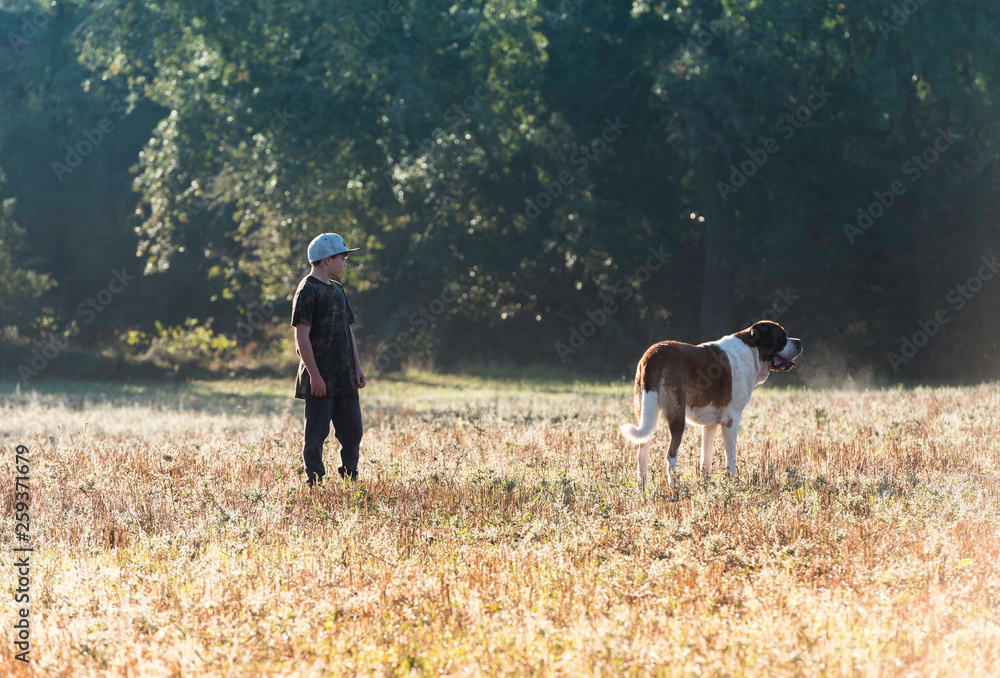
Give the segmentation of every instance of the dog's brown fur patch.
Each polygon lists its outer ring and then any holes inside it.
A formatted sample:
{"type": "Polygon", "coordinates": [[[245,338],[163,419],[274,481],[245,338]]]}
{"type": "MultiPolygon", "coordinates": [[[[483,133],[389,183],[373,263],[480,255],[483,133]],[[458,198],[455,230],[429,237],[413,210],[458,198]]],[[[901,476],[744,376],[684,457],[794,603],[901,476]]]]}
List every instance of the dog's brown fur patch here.
{"type": "Polygon", "coordinates": [[[671,442],[668,454],[675,457],[685,425],[685,407],[699,408],[711,405],[718,408],[726,407],[732,400],[732,374],[729,359],[722,349],[714,345],[693,345],[672,341],[665,341],[652,346],[647,350],[638,364],[635,385],[635,405],[636,421],[640,423],[643,392],[657,391],[661,409],[671,431],[671,442]]]}
{"type": "Polygon", "coordinates": [[[665,341],[651,346],[642,357],[637,370],[642,375],[635,383],[636,394],[640,399],[643,391],[659,391],[661,382],[668,386],[684,384],[686,397],[683,402],[690,407],[703,407],[710,405],[721,408],[729,404],[732,397],[732,375],[729,360],[724,351],[715,345],[704,345],[696,346],[674,341],[665,341]]]}

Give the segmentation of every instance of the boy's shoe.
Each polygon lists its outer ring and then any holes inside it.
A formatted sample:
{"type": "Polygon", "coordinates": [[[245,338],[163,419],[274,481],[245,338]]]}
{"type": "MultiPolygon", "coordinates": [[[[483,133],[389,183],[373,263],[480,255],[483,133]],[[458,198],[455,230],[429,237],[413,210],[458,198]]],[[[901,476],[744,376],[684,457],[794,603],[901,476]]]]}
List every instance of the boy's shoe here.
{"type": "Polygon", "coordinates": [[[352,481],[357,481],[358,477],[358,473],[357,470],[349,470],[342,466],[337,469],[341,478],[348,479],[352,481]]]}

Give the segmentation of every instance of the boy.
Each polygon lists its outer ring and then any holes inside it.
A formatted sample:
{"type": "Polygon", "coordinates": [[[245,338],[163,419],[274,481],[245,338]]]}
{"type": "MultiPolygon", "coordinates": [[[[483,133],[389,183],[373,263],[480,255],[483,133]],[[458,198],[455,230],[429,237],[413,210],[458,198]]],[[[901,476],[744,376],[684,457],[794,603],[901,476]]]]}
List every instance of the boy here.
{"type": "Polygon", "coordinates": [[[313,239],[308,248],[308,258],[312,267],[310,274],[300,282],[294,296],[291,323],[295,329],[295,344],[300,360],[295,387],[295,398],[305,399],[305,427],[303,453],[308,485],[312,487],[326,476],[321,452],[332,423],[341,446],[341,465],[338,470],[341,477],[356,480],[360,443],[363,431],[358,389],[366,387],[366,378],[362,370],[351,325],[355,320],[343,286],[337,281],[345,270],[348,254],[360,248],[348,249],[340,235],[333,233],[324,233],[313,239]]]}

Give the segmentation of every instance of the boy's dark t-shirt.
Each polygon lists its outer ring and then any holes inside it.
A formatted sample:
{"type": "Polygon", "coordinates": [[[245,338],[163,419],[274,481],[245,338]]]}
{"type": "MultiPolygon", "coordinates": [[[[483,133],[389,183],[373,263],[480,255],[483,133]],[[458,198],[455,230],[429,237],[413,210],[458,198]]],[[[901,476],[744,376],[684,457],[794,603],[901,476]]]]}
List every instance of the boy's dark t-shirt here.
{"type": "MultiPolygon", "coordinates": [[[[327,390],[326,397],[345,397],[359,399],[355,369],[350,325],[356,321],[342,284],[334,281],[327,285],[311,275],[301,281],[294,295],[291,322],[293,326],[302,323],[310,325],[309,338],[319,371],[326,383],[327,390]]],[[[304,363],[300,360],[295,386],[295,399],[315,399],[311,392],[310,378],[304,363]]]]}

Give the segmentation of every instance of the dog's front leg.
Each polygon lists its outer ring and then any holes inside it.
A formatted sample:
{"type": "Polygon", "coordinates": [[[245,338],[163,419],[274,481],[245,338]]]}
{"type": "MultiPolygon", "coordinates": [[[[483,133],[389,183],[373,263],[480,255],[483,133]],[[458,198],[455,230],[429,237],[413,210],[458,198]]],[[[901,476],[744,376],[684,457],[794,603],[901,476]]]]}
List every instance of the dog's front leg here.
{"type": "Polygon", "coordinates": [[[720,424],[711,424],[703,427],[702,434],[702,448],[700,464],[700,473],[703,479],[707,481],[711,472],[712,460],[715,439],[720,428],[720,424]]]}
{"type": "Polygon", "coordinates": [[[640,444],[639,450],[637,458],[638,462],[638,478],[640,490],[644,492],[646,482],[649,457],[652,441],[648,441],[648,442],[640,444]]]}
{"type": "Polygon", "coordinates": [[[726,455],[727,467],[728,475],[734,478],[738,475],[736,464],[737,435],[741,417],[737,415],[731,418],[726,417],[722,425],[723,438],[726,455]]]}

